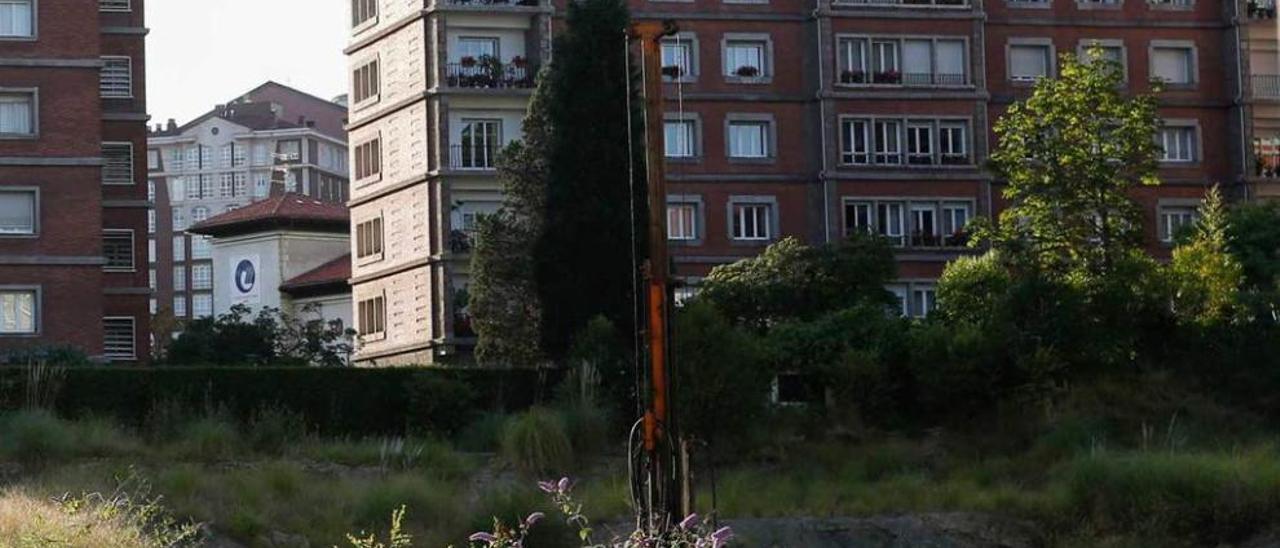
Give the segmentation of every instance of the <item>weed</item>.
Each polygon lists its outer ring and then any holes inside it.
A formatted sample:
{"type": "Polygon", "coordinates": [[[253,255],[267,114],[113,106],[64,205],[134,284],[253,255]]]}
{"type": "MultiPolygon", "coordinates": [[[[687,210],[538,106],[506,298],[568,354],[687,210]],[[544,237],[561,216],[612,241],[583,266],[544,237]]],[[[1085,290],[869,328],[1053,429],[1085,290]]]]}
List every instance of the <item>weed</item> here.
{"type": "Polygon", "coordinates": [[[534,408],[512,418],[505,428],[502,443],[503,456],[512,464],[525,473],[545,475],[567,470],[573,460],[573,450],[562,420],[559,415],[550,410],[542,408],[534,408]]]}

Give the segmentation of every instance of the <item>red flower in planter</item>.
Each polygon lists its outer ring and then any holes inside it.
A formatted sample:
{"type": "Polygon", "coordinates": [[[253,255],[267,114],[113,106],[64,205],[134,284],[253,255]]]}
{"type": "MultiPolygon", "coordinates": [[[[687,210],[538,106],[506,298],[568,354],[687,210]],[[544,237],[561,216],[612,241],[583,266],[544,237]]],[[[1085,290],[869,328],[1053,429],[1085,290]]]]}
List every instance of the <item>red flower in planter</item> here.
{"type": "Polygon", "coordinates": [[[517,56],[511,59],[510,64],[515,67],[521,68],[526,67],[528,63],[527,59],[522,56],[517,56]]]}
{"type": "Polygon", "coordinates": [[[662,75],[673,79],[678,78],[684,75],[684,71],[680,66],[676,65],[668,65],[661,68],[662,75]]]}
{"type": "Polygon", "coordinates": [[[460,59],[460,65],[463,67],[470,68],[476,66],[477,62],[477,58],[470,56],[465,56],[460,59]]]}
{"type": "Polygon", "coordinates": [[[757,67],[751,66],[740,66],[735,72],[736,76],[747,78],[756,77],[760,75],[760,71],[757,67]]]}
{"type": "Polygon", "coordinates": [[[864,71],[845,70],[841,74],[841,82],[846,84],[853,83],[864,83],[866,79],[866,75],[864,71]]]}

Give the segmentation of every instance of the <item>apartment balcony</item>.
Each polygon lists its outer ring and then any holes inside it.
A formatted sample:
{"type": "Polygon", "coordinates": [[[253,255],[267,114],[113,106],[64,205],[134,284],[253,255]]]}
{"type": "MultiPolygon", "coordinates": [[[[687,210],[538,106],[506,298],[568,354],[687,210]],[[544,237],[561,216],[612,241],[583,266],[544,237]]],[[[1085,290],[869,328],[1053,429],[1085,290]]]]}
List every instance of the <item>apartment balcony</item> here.
{"type": "Polygon", "coordinates": [[[455,6],[471,6],[494,7],[536,7],[543,3],[539,0],[437,0],[441,4],[455,6]]]}
{"type": "Polygon", "coordinates": [[[914,248],[963,248],[967,247],[969,239],[968,233],[962,229],[952,234],[936,234],[928,232],[917,231],[913,231],[908,239],[908,246],[914,248]]]}
{"type": "Polygon", "coordinates": [[[844,70],[839,74],[839,83],[843,85],[884,85],[918,87],[956,87],[968,85],[968,80],[965,74],[924,73],[910,72],[903,73],[895,71],[875,72],[868,73],[864,71],[844,70]]]}
{"type": "Polygon", "coordinates": [[[469,254],[473,247],[473,237],[471,233],[467,231],[455,229],[450,232],[449,236],[448,245],[451,252],[455,254],[469,254]]]}
{"type": "Polygon", "coordinates": [[[450,150],[450,157],[449,166],[453,169],[467,171],[495,171],[497,167],[497,159],[501,147],[493,143],[477,143],[468,145],[451,145],[450,150]]]}
{"type": "Polygon", "coordinates": [[[1280,75],[1250,75],[1251,97],[1262,99],[1280,99],[1280,75]]]}
{"type": "Polygon", "coordinates": [[[970,6],[968,0],[833,0],[833,5],[837,7],[886,7],[895,8],[899,7],[906,8],[966,8],[970,6]]]}
{"type": "Polygon", "coordinates": [[[1247,0],[1246,5],[1246,14],[1249,19],[1262,20],[1276,19],[1276,0],[1247,0]]]}
{"type": "Polygon", "coordinates": [[[471,58],[463,58],[459,62],[446,64],[446,82],[449,87],[479,89],[521,89],[532,88],[535,83],[534,78],[538,69],[521,58],[517,58],[508,63],[504,64],[492,58],[479,59],[471,58]]]}

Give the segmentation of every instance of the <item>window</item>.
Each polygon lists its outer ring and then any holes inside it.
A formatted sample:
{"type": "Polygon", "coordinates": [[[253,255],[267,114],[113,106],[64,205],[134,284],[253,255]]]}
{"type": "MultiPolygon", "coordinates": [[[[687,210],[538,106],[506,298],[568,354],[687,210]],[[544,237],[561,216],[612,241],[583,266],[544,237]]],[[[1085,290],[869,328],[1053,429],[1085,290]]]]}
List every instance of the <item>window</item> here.
{"type": "Polygon", "coordinates": [[[37,291],[33,289],[0,289],[0,335],[14,335],[35,334],[37,330],[37,305],[37,291]]]}
{"type": "Polygon", "coordinates": [[[175,207],[171,209],[172,229],[176,231],[186,230],[187,224],[184,211],[179,207],[175,207]]]}
{"type": "Polygon", "coordinates": [[[1077,54],[1080,59],[1085,62],[1092,62],[1096,51],[1097,58],[1124,66],[1125,61],[1124,49],[1119,40],[1109,40],[1105,41],[1097,40],[1086,41],[1081,43],[1077,54]]]}
{"type": "Polygon", "coordinates": [[[463,119],[455,167],[467,169],[491,169],[496,167],[496,156],[500,148],[502,122],[498,120],[463,119]]]}
{"type": "Polygon", "coordinates": [[[1160,129],[1157,137],[1158,143],[1163,150],[1159,159],[1164,162],[1183,163],[1189,163],[1197,160],[1197,149],[1196,128],[1192,125],[1177,125],[1167,124],[1160,129]]]}
{"type": "Polygon", "coordinates": [[[767,47],[767,42],[759,40],[731,40],[725,42],[725,57],[724,70],[726,76],[744,78],[758,78],[768,76],[766,63],[767,47]]]}
{"type": "Polygon", "coordinates": [[[379,81],[379,62],[376,58],[355,69],[353,76],[353,104],[360,104],[370,101],[377,101],[380,92],[379,81]]]}
{"type": "Polygon", "coordinates": [[[156,223],[157,215],[155,209],[148,209],[148,233],[153,235],[156,231],[156,223]]]}
{"type": "Polygon", "coordinates": [[[247,195],[247,174],[242,172],[233,173],[233,196],[242,197],[247,195]]]}
{"type": "Polygon", "coordinates": [[[219,190],[219,198],[231,198],[235,197],[235,178],[233,173],[220,173],[219,190]]]}
{"type": "Polygon", "coordinates": [[[148,171],[162,171],[162,157],[160,151],[157,149],[148,149],[147,154],[147,165],[148,171]]]}
{"type": "Polygon", "coordinates": [[[913,285],[911,292],[911,300],[910,315],[915,318],[925,318],[936,309],[936,288],[932,286],[913,285]]]}
{"type": "Polygon", "coordinates": [[[1188,46],[1152,46],[1150,50],[1151,60],[1151,77],[1167,84],[1182,85],[1187,85],[1195,83],[1194,54],[1193,48],[1188,46]]]}
{"type": "Polygon", "coordinates": [[[105,229],[103,235],[103,253],[106,263],[103,270],[117,272],[131,272],[135,269],[134,254],[134,230],[105,229]]]}
{"type": "Polygon", "coordinates": [[[1163,242],[1170,243],[1174,242],[1176,238],[1195,224],[1198,218],[1198,209],[1194,206],[1166,206],[1159,209],[1159,239],[1163,242]]]}
{"type": "Polygon", "coordinates": [[[136,349],[135,345],[136,327],[135,319],[131,317],[106,317],[104,321],[104,357],[109,361],[131,361],[136,359],[136,349]]]}
{"type": "Polygon", "coordinates": [[[380,258],[383,250],[383,221],[381,217],[377,217],[356,225],[356,235],[357,259],[363,259],[373,257],[380,258]]]}
{"type": "Polygon", "coordinates": [[[148,257],[150,263],[155,263],[157,259],[156,246],[156,240],[152,238],[148,238],[148,257]]]}
{"type": "Polygon", "coordinates": [[[243,167],[246,163],[246,153],[245,146],[232,143],[232,150],[231,167],[243,167]]]}
{"type": "Polygon", "coordinates": [[[184,266],[175,266],[173,272],[173,289],[176,291],[182,291],[186,290],[187,286],[186,270],[184,266]]]}
{"type": "Polygon", "coordinates": [[[477,61],[483,58],[500,58],[500,41],[497,37],[482,36],[458,37],[458,51],[459,59],[463,59],[470,58],[477,61]]]}
{"type": "Polygon", "coordinates": [[[213,297],[209,294],[196,294],[192,296],[192,316],[195,318],[201,318],[208,317],[213,315],[213,297]]]}
{"type": "Polygon", "coordinates": [[[208,290],[212,288],[212,265],[206,264],[197,264],[191,266],[192,281],[191,286],[193,290],[208,290]]]}
{"type": "Polygon", "coordinates": [[[154,291],[157,287],[157,274],[155,269],[151,268],[148,272],[149,283],[148,287],[154,291]]]}
{"type": "Polygon", "coordinates": [[[903,84],[917,86],[946,86],[963,85],[968,82],[965,48],[965,41],[956,39],[904,39],[841,38],[839,43],[838,52],[840,66],[839,81],[843,84],[903,84]]]}
{"type": "Polygon", "coordinates": [[[205,221],[209,216],[209,209],[204,206],[198,206],[192,209],[192,219],[193,223],[199,223],[205,221]]]}
{"type": "Polygon", "coordinates": [[[904,164],[904,140],[905,140],[905,165],[967,165],[971,164],[967,151],[968,122],[955,120],[909,119],[903,120],[891,119],[846,118],[841,121],[841,163],[848,165],[876,165],[895,166],[904,164]]]}
{"type": "Polygon", "coordinates": [[[208,259],[211,255],[211,241],[208,236],[192,235],[191,240],[191,259],[208,259]]]}
{"type": "Polygon", "coordinates": [[[172,251],[174,261],[186,261],[186,249],[185,241],[186,237],[183,235],[178,235],[173,237],[172,251]]]}
{"type": "Polygon", "coordinates": [[[351,11],[352,17],[352,27],[356,28],[367,22],[374,20],[378,15],[378,0],[352,0],[352,7],[351,11]]]}
{"type": "Polygon", "coordinates": [[[909,245],[913,247],[964,247],[968,242],[966,227],[972,216],[972,202],[967,201],[928,199],[862,199],[844,202],[844,223],[846,235],[856,232],[863,232],[880,235],[896,246],[909,245]]]}
{"type": "Polygon", "coordinates": [[[772,239],[771,204],[733,204],[732,209],[732,237],[736,240],[761,241],[772,239]]]}
{"type": "Polygon", "coordinates": [[[29,38],[34,36],[34,20],[33,0],[0,0],[0,38],[29,38]]]}
{"type": "Polygon", "coordinates": [[[255,173],[255,183],[254,196],[260,198],[265,197],[269,194],[269,190],[271,183],[271,178],[270,173],[255,173]]]}
{"type": "Polygon", "coordinates": [[[867,83],[868,63],[867,51],[869,42],[865,39],[858,39],[847,38],[839,40],[839,60],[841,64],[840,82],[844,84],[854,84],[867,83]]]}
{"type": "Polygon", "coordinates": [[[13,190],[0,188],[0,236],[19,236],[36,234],[37,224],[37,195],[35,190],[13,190]]]}
{"type": "Polygon", "coordinates": [[[898,284],[887,285],[885,289],[892,294],[897,304],[889,309],[890,314],[902,317],[906,317],[908,313],[908,291],[906,285],[898,284]]]}
{"type": "Polygon", "coordinates": [[[131,11],[131,4],[130,0],[99,0],[99,10],[105,12],[127,12],[131,11]]]}
{"type": "Polygon", "coordinates": [[[200,176],[193,175],[183,180],[185,189],[185,195],[187,200],[197,200],[201,198],[201,193],[200,176]]]}
{"type": "Polygon", "coordinates": [[[1012,81],[1030,82],[1042,77],[1047,77],[1051,76],[1052,56],[1052,47],[1046,44],[1013,44],[1008,47],[1009,55],[1009,76],[1012,81]]]}
{"type": "Polygon", "coordinates": [[[107,184],[133,184],[134,163],[133,158],[133,144],[127,143],[103,143],[101,147],[104,163],[102,171],[102,183],[107,184]]]}
{"type": "Polygon", "coordinates": [[[385,299],[381,296],[360,301],[358,305],[359,333],[362,337],[380,335],[385,332],[385,299]]]}
{"type": "Polygon", "coordinates": [[[173,299],[173,315],[180,318],[187,316],[187,303],[185,295],[176,295],[173,299]]]}
{"type": "Polygon", "coordinates": [[[380,162],[381,158],[380,145],[380,138],[376,138],[356,146],[355,151],[355,180],[361,181],[373,178],[380,175],[380,162]]]}
{"type": "Polygon", "coordinates": [[[132,84],[132,73],[131,58],[126,56],[103,56],[102,60],[104,64],[100,73],[100,95],[104,98],[129,98],[133,97],[132,84]]]}
{"type": "Polygon", "coordinates": [[[696,156],[696,122],[692,120],[665,120],[664,125],[664,133],[665,157],[670,158],[691,158],[696,156]]]}
{"type": "Polygon", "coordinates": [[[769,157],[770,144],[769,140],[769,123],[762,121],[730,121],[728,125],[728,154],[730,158],[749,159],[760,159],[769,157]]]}
{"type": "Polygon", "coordinates": [[[158,313],[158,300],[152,297],[149,301],[149,310],[150,314],[154,315],[158,313]]]}
{"type": "Polygon", "coordinates": [[[661,54],[662,72],[664,79],[669,81],[694,75],[694,65],[693,60],[695,43],[686,38],[676,37],[663,39],[661,45],[661,54]]]}
{"type": "Polygon", "coordinates": [[[16,137],[30,136],[36,134],[36,101],[34,92],[12,92],[0,91],[0,136],[16,137]]]}
{"type": "Polygon", "coordinates": [[[698,239],[697,222],[697,205],[688,203],[667,204],[667,231],[669,240],[688,241],[698,239]]]}
{"type": "Polygon", "coordinates": [[[901,83],[901,74],[899,64],[899,43],[895,40],[871,40],[872,83],[896,84],[901,83]]]}

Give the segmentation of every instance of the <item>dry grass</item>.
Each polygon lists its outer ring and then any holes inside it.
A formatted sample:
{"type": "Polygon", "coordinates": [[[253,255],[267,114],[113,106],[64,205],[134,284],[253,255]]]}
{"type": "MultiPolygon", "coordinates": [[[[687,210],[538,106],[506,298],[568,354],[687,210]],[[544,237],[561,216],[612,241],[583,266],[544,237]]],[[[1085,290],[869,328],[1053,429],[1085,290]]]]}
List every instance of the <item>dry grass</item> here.
{"type": "Polygon", "coordinates": [[[17,548],[54,546],[72,548],[130,548],[155,545],[144,530],[122,514],[105,512],[92,508],[73,510],[61,502],[35,496],[23,490],[11,489],[0,493],[0,546],[17,548]]]}

